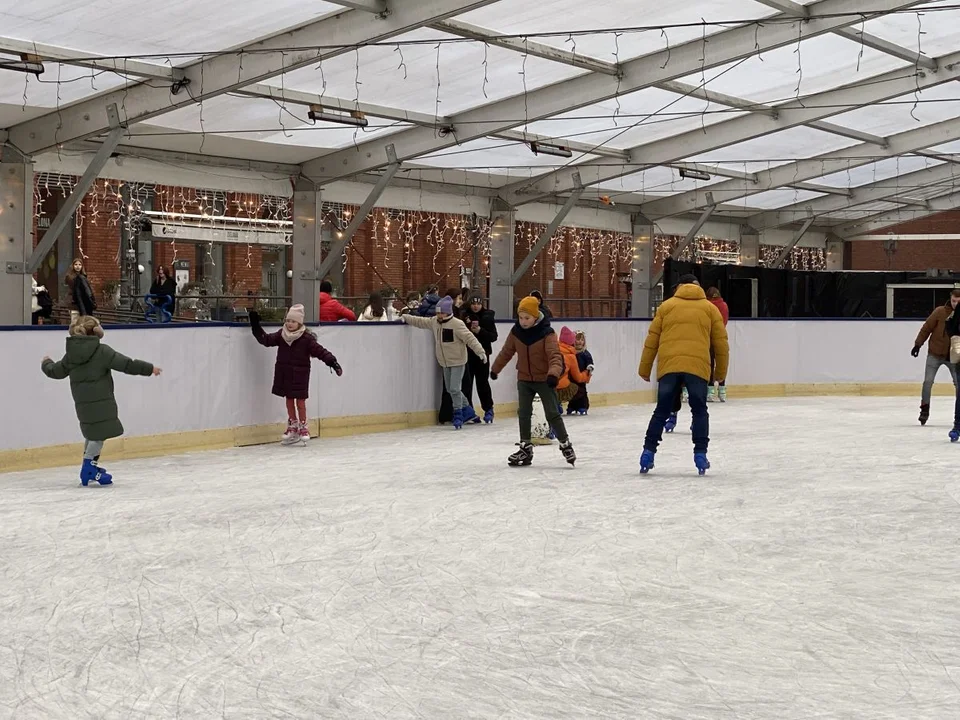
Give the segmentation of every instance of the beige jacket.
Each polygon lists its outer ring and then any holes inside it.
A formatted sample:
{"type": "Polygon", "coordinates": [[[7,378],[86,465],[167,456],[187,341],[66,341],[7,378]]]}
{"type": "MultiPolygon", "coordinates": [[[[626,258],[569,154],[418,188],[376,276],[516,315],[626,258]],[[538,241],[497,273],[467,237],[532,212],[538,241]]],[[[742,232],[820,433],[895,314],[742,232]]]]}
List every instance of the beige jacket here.
{"type": "Polygon", "coordinates": [[[435,317],[423,317],[412,315],[405,315],[400,318],[406,323],[419,328],[431,330],[434,334],[436,359],[441,367],[453,367],[467,364],[467,346],[476,354],[486,362],[486,355],[482,346],[476,337],[465,325],[462,321],[456,318],[441,321],[435,317]]]}

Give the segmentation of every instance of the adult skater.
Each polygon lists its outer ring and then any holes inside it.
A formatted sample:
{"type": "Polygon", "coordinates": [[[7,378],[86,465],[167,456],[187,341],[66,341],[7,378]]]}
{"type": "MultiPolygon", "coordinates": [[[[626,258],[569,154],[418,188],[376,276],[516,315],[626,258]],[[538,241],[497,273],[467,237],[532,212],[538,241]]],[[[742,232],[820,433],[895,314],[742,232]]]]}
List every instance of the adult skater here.
{"type": "Polygon", "coordinates": [[[641,378],[649,382],[654,361],[659,355],[657,404],[649,424],[640,461],[640,471],[645,474],[654,467],[654,459],[666,422],[672,411],[677,387],[682,382],[687,388],[693,421],[694,462],[702,476],[710,466],[707,457],[709,438],[709,419],[706,400],[708,383],[711,376],[711,350],[716,358],[715,378],[724,380],[728,371],[729,351],[727,335],[720,312],[707,298],[694,275],[681,276],[679,286],[674,296],[660,305],[647,335],[638,372],[641,378]]]}
{"type": "MultiPolygon", "coordinates": [[[[945,322],[945,332],[949,339],[949,360],[955,379],[960,375],[960,330],[960,308],[957,301],[957,294],[960,290],[954,290],[951,299],[953,303],[952,309],[945,322]]],[[[954,425],[949,435],[952,442],[960,441],[960,384],[955,385],[956,395],[954,415],[954,425]]]]}
{"type": "Polygon", "coordinates": [[[950,338],[946,331],[946,322],[960,302],[960,289],[954,289],[946,303],[932,312],[923,325],[916,339],[911,353],[914,358],[918,357],[923,345],[928,342],[928,351],[925,368],[925,373],[922,389],[919,421],[921,425],[925,425],[929,417],[932,390],[936,376],[941,366],[946,365],[956,389],[960,393],[960,386],[956,366],[950,362],[950,338]]]}
{"type": "Polygon", "coordinates": [[[99,465],[100,454],[107,439],[123,436],[124,429],[119,419],[112,375],[113,371],[140,376],[159,376],[162,370],[147,362],[128,358],[102,342],[104,331],[98,319],[90,315],[78,318],[70,327],[66,343],[66,353],[60,361],[55,362],[49,357],[43,357],[41,368],[46,377],[59,380],[69,378],[76,411],[85,443],[80,478],[81,483],[85,488],[92,480],[103,486],[112,484],[112,476],[99,465]]]}
{"type": "MultiPolygon", "coordinates": [[[[469,330],[475,335],[489,358],[492,354],[492,345],[498,338],[494,312],[484,307],[482,293],[472,291],[469,295],[469,303],[465,305],[461,313],[461,318],[469,330]]],[[[487,423],[492,423],[494,419],[494,405],[489,378],[489,366],[474,353],[468,355],[468,367],[471,384],[464,392],[469,405],[472,401],[472,382],[475,381],[478,395],[484,415],[483,420],[487,423]]]]}

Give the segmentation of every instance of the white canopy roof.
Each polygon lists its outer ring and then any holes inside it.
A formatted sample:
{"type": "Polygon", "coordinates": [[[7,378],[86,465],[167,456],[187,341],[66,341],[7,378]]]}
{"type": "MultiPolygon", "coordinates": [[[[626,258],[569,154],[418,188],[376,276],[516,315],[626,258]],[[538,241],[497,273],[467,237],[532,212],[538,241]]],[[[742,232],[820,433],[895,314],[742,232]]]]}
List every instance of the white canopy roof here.
{"type": "Polygon", "coordinates": [[[960,4],[895,0],[698,0],[682,3],[639,3],[634,0],[341,0],[330,2],[227,0],[219,3],[83,0],[0,1],[0,63],[42,58],[42,75],[0,68],[0,136],[25,154],[90,152],[111,128],[107,108],[115,104],[126,131],[117,152],[188,164],[206,154],[205,167],[227,159],[257,161],[248,167],[277,174],[298,174],[321,185],[345,181],[373,183],[389,162],[385,147],[392,144],[402,165],[393,183],[428,186],[433,191],[501,197],[512,204],[556,203],[584,184],[581,203],[661,218],[700,216],[706,208],[762,230],[802,224],[848,236],[953,207],[960,145],[960,51],[960,4]],[[310,105],[365,114],[366,128],[309,119],[310,105]],[[535,140],[570,149],[570,158],[531,152],[535,140]]]}

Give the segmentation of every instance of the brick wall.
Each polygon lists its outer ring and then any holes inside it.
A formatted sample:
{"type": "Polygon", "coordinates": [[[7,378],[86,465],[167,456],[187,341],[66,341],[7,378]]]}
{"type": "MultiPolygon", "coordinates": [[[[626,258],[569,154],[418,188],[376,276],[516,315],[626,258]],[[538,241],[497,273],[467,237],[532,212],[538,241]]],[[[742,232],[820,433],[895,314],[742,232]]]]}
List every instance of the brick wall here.
{"type": "MultiPolygon", "coordinates": [[[[852,241],[845,244],[844,268],[854,270],[865,270],[924,271],[930,268],[950,269],[960,273],[960,240],[903,240],[898,242],[896,252],[888,255],[883,246],[884,241],[852,241]]],[[[960,234],[960,211],[952,211],[890,227],[880,233],[889,232],[896,234],[960,234]]]]}

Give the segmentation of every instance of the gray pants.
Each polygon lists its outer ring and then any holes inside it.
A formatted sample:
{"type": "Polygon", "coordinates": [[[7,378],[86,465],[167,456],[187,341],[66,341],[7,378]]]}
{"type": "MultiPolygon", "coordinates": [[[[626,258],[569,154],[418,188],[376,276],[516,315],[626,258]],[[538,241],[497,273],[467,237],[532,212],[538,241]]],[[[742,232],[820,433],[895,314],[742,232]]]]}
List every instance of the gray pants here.
{"type": "Polygon", "coordinates": [[[86,440],[84,448],[84,459],[94,460],[98,460],[104,446],[104,441],[98,441],[86,440]]]}
{"type": "Polygon", "coordinates": [[[466,365],[462,365],[442,368],[445,388],[451,397],[453,411],[463,409],[467,404],[466,399],[461,388],[466,365]]]}
{"type": "Polygon", "coordinates": [[[956,389],[958,385],[958,380],[956,366],[952,364],[947,360],[928,354],[926,360],[925,375],[922,387],[922,396],[921,403],[924,405],[929,405],[931,400],[932,390],[936,376],[941,366],[945,365],[948,369],[956,389]]]}

